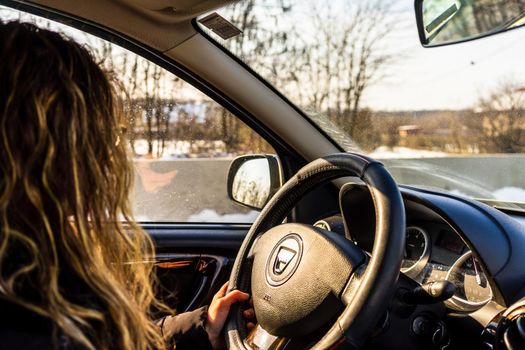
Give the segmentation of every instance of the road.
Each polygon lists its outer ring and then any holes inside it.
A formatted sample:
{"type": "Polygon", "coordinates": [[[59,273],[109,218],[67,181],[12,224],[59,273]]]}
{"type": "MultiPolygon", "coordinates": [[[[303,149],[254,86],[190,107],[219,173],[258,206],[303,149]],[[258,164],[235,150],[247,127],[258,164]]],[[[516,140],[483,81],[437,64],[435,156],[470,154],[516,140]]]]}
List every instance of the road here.
{"type": "MultiPolygon", "coordinates": [[[[136,177],[133,201],[136,218],[141,221],[197,222],[201,221],[216,222],[251,222],[257,214],[234,203],[227,198],[226,179],[231,159],[220,159],[188,159],[161,161],[140,160],[135,162],[136,177]]],[[[496,194],[509,193],[519,200],[525,202],[525,155],[505,156],[450,157],[394,160],[388,159],[382,160],[398,182],[440,187],[458,194],[490,198],[496,194]]]]}

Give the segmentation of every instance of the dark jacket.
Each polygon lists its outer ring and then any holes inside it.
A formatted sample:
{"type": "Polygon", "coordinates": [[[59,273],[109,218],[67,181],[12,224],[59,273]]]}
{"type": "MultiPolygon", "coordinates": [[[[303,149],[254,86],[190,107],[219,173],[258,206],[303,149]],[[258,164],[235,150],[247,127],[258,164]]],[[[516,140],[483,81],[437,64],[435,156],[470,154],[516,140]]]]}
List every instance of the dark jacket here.
{"type": "MultiPolygon", "coordinates": [[[[0,298],[0,350],[79,350],[83,348],[73,345],[69,339],[63,336],[54,337],[52,322],[48,319],[20,306],[6,301],[0,298]]],[[[207,319],[207,308],[203,307],[194,311],[180,314],[176,316],[167,316],[157,322],[168,344],[168,350],[176,343],[177,350],[194,349],[212,349],[205,328],[205,323],[207,319]]]]}

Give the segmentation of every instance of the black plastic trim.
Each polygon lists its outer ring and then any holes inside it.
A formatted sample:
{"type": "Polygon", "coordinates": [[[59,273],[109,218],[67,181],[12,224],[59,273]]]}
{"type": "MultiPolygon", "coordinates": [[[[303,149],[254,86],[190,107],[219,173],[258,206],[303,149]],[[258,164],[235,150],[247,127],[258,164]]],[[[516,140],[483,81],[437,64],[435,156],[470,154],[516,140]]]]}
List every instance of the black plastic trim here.
{"type": "Polygon", "coordinates": [[[161,223],[142,223],[141,227],[150,234],[159,249],[174,248],[180,249],[189,248],[197,248],[200,250],[208,248],[215,249],[232,249],[237,251],[245,237],[251,225],[249,224],[195,224],[191,223],[185,224],[161,223]]]}

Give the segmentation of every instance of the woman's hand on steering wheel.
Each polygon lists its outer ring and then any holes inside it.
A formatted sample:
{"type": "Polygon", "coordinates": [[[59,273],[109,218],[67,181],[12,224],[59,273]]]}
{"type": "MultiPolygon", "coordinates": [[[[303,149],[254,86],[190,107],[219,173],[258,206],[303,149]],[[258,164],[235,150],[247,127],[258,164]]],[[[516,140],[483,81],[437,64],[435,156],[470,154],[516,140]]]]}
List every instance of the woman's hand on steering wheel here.
{"type": "MultiPolygon", "coordinates": [[[[206,325],[206,330],[213,349],[220,349],[225,347],[225,343],[223,335],[223,328],[232,304],[239,302],[245,302],[249,300],[250,296],[248,294],[238,290],[234,290],[226,294],[228,283],[227,281],[214,296],[208,309],[208,313],[206,325]]],[[[254,315],[253,305],[251,307],[243,312],[243,314],[247,321],[246,327],[250,329],[254,327],[253,321],[254,315]]]]}

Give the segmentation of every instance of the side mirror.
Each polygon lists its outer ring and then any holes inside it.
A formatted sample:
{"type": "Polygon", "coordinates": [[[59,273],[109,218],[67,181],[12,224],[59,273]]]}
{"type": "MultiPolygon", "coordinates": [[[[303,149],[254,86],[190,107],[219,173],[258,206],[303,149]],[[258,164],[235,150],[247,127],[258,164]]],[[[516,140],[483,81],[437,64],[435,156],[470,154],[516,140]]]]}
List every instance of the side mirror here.
{"type": "Polygon", "coordinates": [[[231,163],[228,175],[228,195],[230,199],[239,204],[250,208],[260,210],[277,191],[282,185],[279,162],[277,157],[273,155],[246,155],[235,158],[231,163]]]}
{"type": "Polygon", "coordinates": [[[495,34],[525,25],[525,0],[415,0],[415,6],[416,18],[420,40],[423,46],[430,47],[446,45],[475,39],[495,34]]]}

